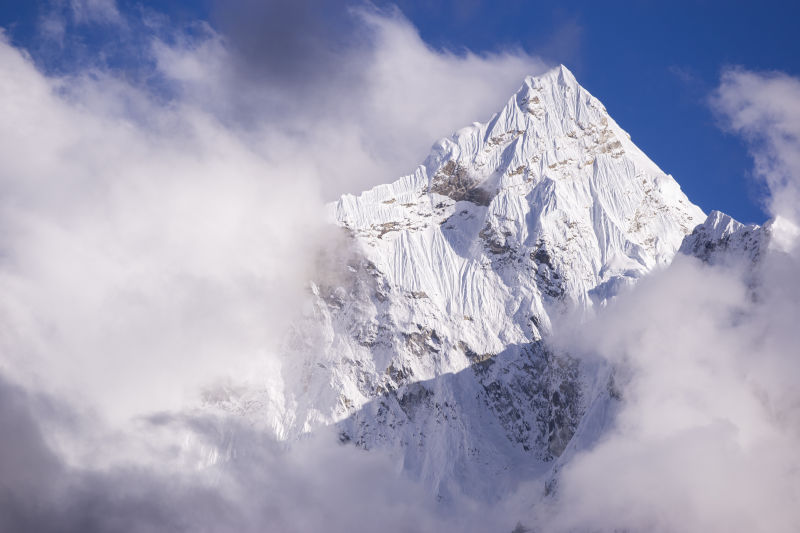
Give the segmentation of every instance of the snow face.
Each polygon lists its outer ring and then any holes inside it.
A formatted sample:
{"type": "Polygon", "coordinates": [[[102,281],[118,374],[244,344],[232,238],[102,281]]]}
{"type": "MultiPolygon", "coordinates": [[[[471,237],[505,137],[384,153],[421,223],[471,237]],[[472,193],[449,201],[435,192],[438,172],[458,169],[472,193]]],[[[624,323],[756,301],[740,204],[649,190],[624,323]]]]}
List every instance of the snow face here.
{"type": "Polygon", "coordinates": [[[342,439],[366,448],[387,447],[395,452],[399,468],[424,481],[442,497],[457,490],[492,500],[519,482],[546,471],[567,446],[596,390],[608,390],[606,382],[596,385],[569,355],[550,352],[545,341],[553,322],[566,311],[581,313],[612,298],[619,289],[671,260],[686,234],[706,217],[685,197],[677,183],[644,155],[608,114],[602,104],[580,85],[563,65],[540,77],[530,77],[489,122],[473,124],[436,143],[426,161],[411,174],[356,196],[346,195],[329,207],[331,220],[343,229],[340,257],[331,263],[343,271],[312,284],[312,306],[287,339],[285,364],[269,389],[225,401],[259,417],[284,438],[292,438],[319,425],[340,424],[342,439]]]}

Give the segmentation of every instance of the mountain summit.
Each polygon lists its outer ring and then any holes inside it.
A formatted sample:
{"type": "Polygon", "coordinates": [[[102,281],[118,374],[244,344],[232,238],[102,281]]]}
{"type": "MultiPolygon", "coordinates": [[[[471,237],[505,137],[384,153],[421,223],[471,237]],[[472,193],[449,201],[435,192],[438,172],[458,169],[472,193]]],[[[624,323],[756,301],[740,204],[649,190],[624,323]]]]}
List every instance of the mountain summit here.
{"type": "Polygon", "coordinates": [[[657,167],[608,114],[601,102],[580,86],[569,70],[562,65],[540,76],[528,78],[502,109],[486,123],[475,123],[436,143],[424,163],[409,175],[356,196],[346,195],[329,207],[332,220],[344,230],[347,253],[341,273],[318,280],[312,285],[313,305],[287,341],[279,388],[237,401],[242,405],[258,405],[258,412],[281,437],[290,438],[321,425],[338,424],[342,439],[366,448],[381,447],[391,449],[402,468],[444,498],[454,490],[493,500],[518,482],[546,472],[564,450],[596,398],[613,392],[606,378],[587,375],[575,359],[549,350],[546,340],[553,321],[564,312],[583,312],[604,302],[648,272],[671,261],[685,236],[706,216],[685,197],[676,181],[657,167]]]}

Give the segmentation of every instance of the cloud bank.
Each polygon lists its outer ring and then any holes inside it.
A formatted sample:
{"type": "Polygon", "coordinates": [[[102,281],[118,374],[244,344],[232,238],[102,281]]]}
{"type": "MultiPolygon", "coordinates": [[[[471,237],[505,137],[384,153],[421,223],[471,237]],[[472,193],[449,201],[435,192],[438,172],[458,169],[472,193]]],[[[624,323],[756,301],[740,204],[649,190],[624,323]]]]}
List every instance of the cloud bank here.
{"type": "Polygon", "coordinates": [[[234,418],[209,415],[160,415],[138,426],[135,433],[94,435],[95,456],[91,465],[67,463],[56,453],[40,426],[47,416],[65,417],[51,410],[62,399],[37,397],[4,380],[0,382],[0,426],[4,431],[3,446],[0,450],[0,529],[6,531],[65,532],[235,531],[242,532],[271,531],[299,532],[314,531],[378,531],[434,532],[453,528],[463,531],[485,531],[494,521],[465,506],[460,516],[444,516],[423,490],[395,474],[392,465],[381,455],[334,444],[325,432],[287,449],[262,432],[251,429],[234,418]],[[116,448],[107,466],[96,455],[107,456],[111,447],[116,448]],[[224,450],[215,463],[212,450],[224,450]],[[176,435],[186,439],[176,447],[176,435]],[[119,460],[124,453],[130,460],[119,460]]]}
{"type": "MultiPolygon", "coordinates": [[[[195,412],[202,390],[219,380],[281,384],[279,348],[286,325],[303,304],[307,281],[320,274],[317,257],[339,242],[324,218],[324,201],[340,193],[387,181],[413,170],[435,139],[463,123],[487,116],[527,75],[542,69],[540,60],[516,51],[489,56],[429,49],[400,13],[361,9],[340,16],[355,37],[338,42],[303,31],[315,21],[314,4],[291,17],[292,3],[267,14],[244,2],[234,6],[250,24],[268,15],[294,39],[290,63],[252,53],[280,46],[279,42],[249,42],[261,26],[243,27],[242,17],[214,26],[199,21],[177,29],[162,14],[145,11],[133,15],[111,1],[56,3],[42,31],[66,51],[79,28],[102,25],[120,33],[106,55],[75,55],[58,68],[0,38],[0,258],[0,494],[0,529],[39,531],[375,531],[439,531],[455,522],[444,519],[419,487],[398,477],[396,467],[383,457],[337,446],[333,435],[324,435],[286,450],[266,434],[222,413],[195,412]]],[[[479,530],[488,518],[467,505],[456,523],[479,530]]]]}

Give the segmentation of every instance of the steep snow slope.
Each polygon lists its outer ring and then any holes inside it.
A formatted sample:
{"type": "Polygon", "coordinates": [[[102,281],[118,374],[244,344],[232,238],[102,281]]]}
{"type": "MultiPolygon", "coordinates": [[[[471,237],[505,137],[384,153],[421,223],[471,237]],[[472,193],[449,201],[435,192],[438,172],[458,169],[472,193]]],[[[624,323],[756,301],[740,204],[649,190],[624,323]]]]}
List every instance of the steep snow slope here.
{"type": "Polygon", "coordinates": [[[366,448],[384,445],[395,452],[400,468],[426,481],[441,497],[459,490],[491,500],[519,481],[544,472],[566,446],[597,391],[607,391],[607,376],[582,368],[566,355],[552,353],[544,342],[553,320],[567,310],[585,310],[601,304],[625,286],[658,266],[668,264],[684,238],[705,216],[686,198],[675,181],[649,160],[563,65],[539,77],[527,77],[519,90],[488,123],[475,123],[436,143],[429,157],[414,173],[356,196],[346,195],[330,207],[331,218],[344,230],[341,257],[327,258],[331,272],[312,286],[313,304],[287,340],[285,363],[278,377],[260,393],[250,391],[224,401],[259,415],[281,436],[288,439],[321,424],[339,423],[343,438],[366,448]]]}

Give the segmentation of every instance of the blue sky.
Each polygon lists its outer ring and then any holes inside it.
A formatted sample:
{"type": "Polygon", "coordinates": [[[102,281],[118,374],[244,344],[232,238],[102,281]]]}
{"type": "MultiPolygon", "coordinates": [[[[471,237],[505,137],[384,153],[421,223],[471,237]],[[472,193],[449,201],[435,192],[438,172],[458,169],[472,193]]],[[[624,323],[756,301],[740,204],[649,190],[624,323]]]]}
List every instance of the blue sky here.
{"type": "MultiPolygon", "coordinates": [[[[752,175],[752,163],[743,140],[722,130],[708,104],[708,96],[718,85],[722,70],[736,66],[757,71],[779,70],[795,76],[800,73],[796,28],[800,15],[800,4],[789,2],[525,2],[521,1],[491,2],[472,0],[436,2],[401,0],[394,3],[419,31],[426,43],[435,48],[455,51],[492,52],[515,49],[569,66],[583,86],[603,101],[615,120],[631,133],[633,140],[663,169],[676,177],[690,198],[705,210],[720,209],[743,221],[762,222],[766,217],[761,204],[765,189],[752,175]]],[[[0,7],[0,22],[16,45],[27,48],[44,69],[67,71],[83,57],[104,54],[110,65],[123,70],[138,68],[135,47],[118,46],[120,35],[112,28],[92,24],[73,28],[69,46],[58,48],[42,44],[40,28],[42,15],[60,2],[14,2],[0,7]]],[[[122,13],[134,13],[146,7],[168,14],[173,25],[198,19],[207,20],[215,27],[225,26],[228,2],[198,1],[134,2],[123,0],[118,4],[122,13]]],[[[344,8],[310,1],[308,10],[322,10],[322,24],[310,31],[348,31],[338,20],[348,16],[344,8]]],[[[147,33],[145,26],[130,31],[124,39],[135,42],[137,32],[147,33]]],[[[388,2],[377,2],[379,7],[390,6],[388,2]]]]}

